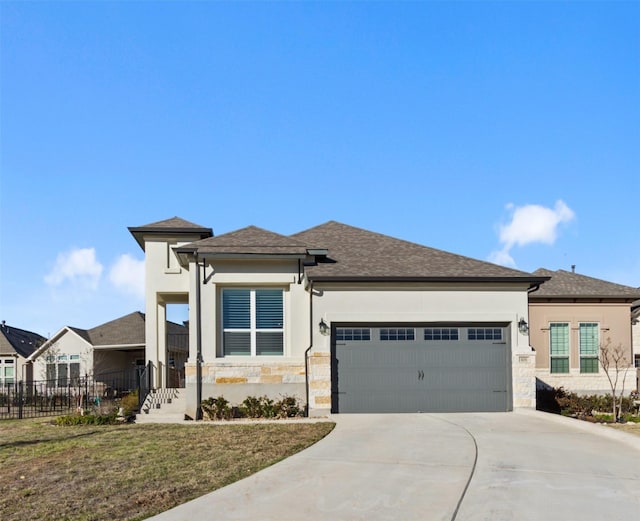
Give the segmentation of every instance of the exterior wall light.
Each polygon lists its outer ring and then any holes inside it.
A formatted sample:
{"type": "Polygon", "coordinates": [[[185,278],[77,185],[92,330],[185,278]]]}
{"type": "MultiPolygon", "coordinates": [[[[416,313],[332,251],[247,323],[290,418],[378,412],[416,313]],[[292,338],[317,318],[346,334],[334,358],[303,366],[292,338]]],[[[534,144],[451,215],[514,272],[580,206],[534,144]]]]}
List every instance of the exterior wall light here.
{"type": "Polygon", "coordinates": [[[524,318],[521,318],[518,323],[518,328],[520,332],[524,335],[528,334],[529,330],[529,327],[527,323],[524,318]]]}
{"type": "Polygon", "coordinates": [[[319,324],[319,330],[321,334],[326,336],[327,335],[329,334],[329,328],[328,324],[322,318],[319,324]]]}

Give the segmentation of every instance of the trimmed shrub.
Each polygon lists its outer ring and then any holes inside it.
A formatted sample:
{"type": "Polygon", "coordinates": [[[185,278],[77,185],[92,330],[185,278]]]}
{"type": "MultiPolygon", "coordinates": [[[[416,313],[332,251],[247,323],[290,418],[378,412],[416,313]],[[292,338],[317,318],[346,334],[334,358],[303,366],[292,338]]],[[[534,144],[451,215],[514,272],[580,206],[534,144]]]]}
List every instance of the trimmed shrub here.
{"type": "Polygon", "coordinates": [[[274,401],[266,396],[258,397],[249,396],[241,403],[240,410],[244,417],[255,418],[272,418],[276,416],[276,411],[274,405],[274,401]]]}
{"type": "Polygon", "coordinates": [[[232,410],[228,401],[222,396],[217,397],[219,398],[214,398],[210,397],[202,402],[201,405],[203,413],[207,415],[209,419],[214,420],[230,419],[233,417],[232,410]]]}
{"type": "Polygon", "coordinates": [[[298,402],[297,398],[290,396],[285,396],[279,401],[274,404],[277,414],[278,418],[288,418],[295,417],[303,415],[303,411],[298,402]]]}
{"type": "Polygon", "coordinates": [[[265,395],[260,397],[248,396],[238,407],[230,406],[229,402],[222,396],[215,398],[212,397],[202,401],[201,405],[203,412],[209,420],[225,420],[235,418],[253,418],[257,419],[262,418],[291,418],[303,415],[303,410],[299,403],[297,398],[293,396],[284,396],[279,400],[275,401],[265,395]]]}
{"type": "Polygon", "coordinates": [[[118,419],[116,413],[113,413],[108,415],[80,415],[78,414],[61,416],[56,418],[55,424],[61,426],[93,425],[110,425],[123,423],[118,419]]]}
{"type": "MultiPolygon", "coordinates": [[[[614,421],[610,412],[612,409],[612,397],[610,394],[604,395],[579,395],[576,393],[567,391],[562,387],[557,388],[541,389],[537,390],[537,409],[542,411],[549,412],[591,421],[614,421]]],[[[622,412],[623,416],[633,417],[633,400],[627,396],[622,399],[622,412]]]]}

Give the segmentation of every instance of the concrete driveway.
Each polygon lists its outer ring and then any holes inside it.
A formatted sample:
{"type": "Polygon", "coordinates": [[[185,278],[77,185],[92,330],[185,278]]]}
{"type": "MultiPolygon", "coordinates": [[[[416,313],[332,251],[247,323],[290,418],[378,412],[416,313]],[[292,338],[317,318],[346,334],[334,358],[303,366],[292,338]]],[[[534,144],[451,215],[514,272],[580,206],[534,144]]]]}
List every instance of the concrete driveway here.
{"type": "Polygon", "coordinates": [[[342,415],[333,416],[338,426],[329,436],[312,447],[250,477],[152,518],[156,521],[236,520],[267,521],[385,520],[510,521],[573,521],[629,520],[640,518],[640,437],[613,431],[607,428],[533,411],[509,413],[342,415]]]}

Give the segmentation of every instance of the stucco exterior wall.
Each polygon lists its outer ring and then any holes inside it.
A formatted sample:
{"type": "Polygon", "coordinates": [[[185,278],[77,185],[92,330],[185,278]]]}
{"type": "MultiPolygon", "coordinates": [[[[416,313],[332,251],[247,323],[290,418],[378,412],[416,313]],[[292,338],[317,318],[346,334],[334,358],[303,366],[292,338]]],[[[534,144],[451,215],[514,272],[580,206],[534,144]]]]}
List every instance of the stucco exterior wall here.
{"type": "Polygon", "coordinates": [[[165,323],[167,303],[188,303],[191,277],[188,267],[181,267],[172,248],[198,240],[198,235],[188,236],[182,235],[179,242],[174,237],[154,235],[145,238],[145,312],[146,316],[145,325],[146,355],[147,360],[152,362],[156,370],[154,374],[156,379],[155,386],[160,387],[166,386],[166,368],[168,364],[165,323]]]}
{"type": "MultiPolygon", "coordinates": [[[[529,307],[531,344],[536,351],[536,374],[539,386],[563,387],[568,390],[582,394],[603,394],[611,391],[606,375],[600,364],[598,374],[580,374],[579,337],[579,323],[592,322],[599,323],[600,345],[609,341],[611,346],[621,345],[625,351],[628,365],[632,365],[630,310],[628,303],[586,303],[564,302],[554,303],[532,302],[529,307]],[[549,329],[552,322],[569,323],[570,339],[569,373],[550,374],[550,348],[549,329]]],[[[630,370],[627,377],[627,388],[635,386],[635,375],[630,370]]]]}
{"type": "Polygon", "coordinates": [[[634,357],[636,368],[634,375],[635,387],[636,390],[640,390],[640,315],[634,321],[632,328],[632,340],[634,357]]]}
{"type": "Polygon", "coordinates": [[[197,402],[195,392],[196,378],[198,305],[196,298],[196,284],[200,282],[202,372],[202,398],[223,396],[233,403],[239,403],[248,396],[266,395],[276,399],[283,396],[297,396],[302,403],[306,402],[304,354],[310,343],[309,326],[309,293],[305,291],[304,280],[299,283],[298,264],[296,260],[283,259],[270,261],[208,261],[197,282],[195,263],[190,266],[189,320],[190,324],[189,359],[185,369],[188,408],[187,415],[194,416],[197,402]],[[221,298],[224,288],[281,288],[284,293],[284,356],[224,356],[221,298]]]}
{"type": "Polygon", "coordinates": [[[34,361],[33,380],[45,380],[47,377],[46,368],[48,357],[53,356],[67,355],[69,357],[73,355],[79,355],[80,371],[80,375],[92,374],[93,370],[93,355],[92,348],[86,341],[76,334],[70,331],[65,331],[60,337],[50,348],[42,353],[34,361]]]}

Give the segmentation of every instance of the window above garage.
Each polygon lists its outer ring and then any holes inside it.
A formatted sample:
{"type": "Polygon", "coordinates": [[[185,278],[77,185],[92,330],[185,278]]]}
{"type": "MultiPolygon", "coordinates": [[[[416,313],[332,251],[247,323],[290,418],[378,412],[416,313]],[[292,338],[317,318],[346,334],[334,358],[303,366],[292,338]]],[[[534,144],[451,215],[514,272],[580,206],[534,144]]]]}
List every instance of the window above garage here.
{"type": "Polygon", "coordinates": [[[500,341],[503,339],[502,328],[467,328],[467,339],[470,340],[484,341],[485,340],[496,340],[500,341]]]}
{"type": "Polygon", "coordinates": [[[411,341],[415,340],[415,328],[380,328],[380,341],[411,341]]]}
{"type": "Polygon", "coordinates": [[[453,340],[459,340],[459,328],[424,328],[424,340],[428,341],[453,340]]]}
{"type": "Polygon", "coordinates": [[[371,328],[342,328],[338,327],[340,328],[336,328],[336,341],[371,341],[371,328]]]}
{"type": "Polygon", "coordinates": [[[446,324],[431,326],[427,325],[411,327],[400,327],[396,325],[388,327],[359,327],[355,325],[347,327],[335,327],[335,341],[340,342],[366,342],[370,341],[393,342],[451,342],[470,341],[474,343],[478,342],[501,343],[505,342],[505,328],[494,325],[481,327],[477,325],[455,327],[446,324]]]}

